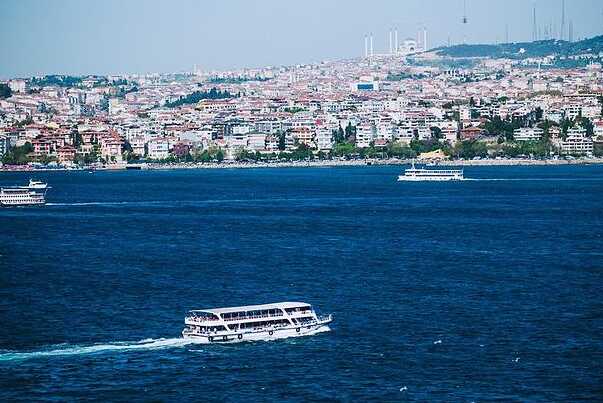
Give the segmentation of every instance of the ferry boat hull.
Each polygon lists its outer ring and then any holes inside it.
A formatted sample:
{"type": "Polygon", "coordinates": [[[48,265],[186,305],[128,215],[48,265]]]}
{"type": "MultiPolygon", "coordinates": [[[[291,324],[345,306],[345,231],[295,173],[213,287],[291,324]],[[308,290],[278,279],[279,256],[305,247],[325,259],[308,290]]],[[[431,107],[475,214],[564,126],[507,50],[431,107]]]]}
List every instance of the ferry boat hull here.
{"type": "Polygon", "coordinates": [[[460,181],[465,180],[463,176],[452,176],[432,177],[424,176],[420,177],[414,176],[409,176],[401,175],[399,176],[398,177],[398,181],[413,181],[417,182],[422,181],[460,181]]]}
{"type": "Polygon", "coordinates": [[[26,207],[38,206],[42,206],[46,204],[45,200],[33,200],[29,201],[0,201],[0,207],[17,207],[21,206],[26,207]]]}
{"type": "Polygon", "coordinates": [[[229,343],[234,343],[250,341],[269,341],[294,337],[309,336],[324,332],[330,331],[330,328],[327,323],[321,324],[282,328],[267,330],[252,331],[223,334],[208,335],[189,333],[183,331],[182,335],[184,339],[190,340],[200,344],[229,343]]]}

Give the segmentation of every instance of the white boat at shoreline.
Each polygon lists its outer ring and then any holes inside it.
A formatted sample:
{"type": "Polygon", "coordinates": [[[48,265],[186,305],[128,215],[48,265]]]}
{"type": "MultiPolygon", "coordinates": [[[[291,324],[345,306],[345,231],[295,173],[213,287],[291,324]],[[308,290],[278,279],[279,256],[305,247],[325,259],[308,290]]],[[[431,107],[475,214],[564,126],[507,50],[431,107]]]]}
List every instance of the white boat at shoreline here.
{"type": "Polygon", "coordinates": [[[405,170],[404,174],[398,177],[398,181],[459,181],[464,180],[464,173],[462,169],[435,169],[415,168],[415,165],[413,161],[411,168],[405,170]]]}
{"type": "Polygon", "coordinates": [[[45,183],[38,181],[30,180],[27,186],[13,186],[0,188],[0,206],[6,207],[19,206],[25,206],[42,205],[46,204],[45,197],[47,190],[51,188],[45,183]]]}
{"type": "Polygon", "coordinates": [[[190,339],[200,343],[229,343],[247,341],[269,340],[310,335],[330,330],[328,325],[332,322],[332,315],[318,316],[311,305],[301,302],[282,302],[270,304],[198,310],[189,311],[185,318],[185,327],[182,334],[185,339],[190,339]]]}

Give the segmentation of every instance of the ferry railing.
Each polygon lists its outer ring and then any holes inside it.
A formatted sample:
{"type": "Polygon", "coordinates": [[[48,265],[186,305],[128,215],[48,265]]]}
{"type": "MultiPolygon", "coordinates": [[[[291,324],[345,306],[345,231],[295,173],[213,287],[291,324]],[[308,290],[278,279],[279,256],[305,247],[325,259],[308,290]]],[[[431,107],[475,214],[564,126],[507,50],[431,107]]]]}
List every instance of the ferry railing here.
{"type": "MultiPolygon", "coordinates": [[[[226,318],[222,319],[226,322],[230,322],[238,320],[257,319],[266,318],[281,317],[285,316],[282,312],[278,314],[253,315],[246,316],[242,316],[226,318]]],[[[215,322],[221,320],[216,318],[190,317],[185,318],[191,321],[200,323],[205,322],[215,322]]]]}
{"type": "Polygon", "coordinates": [[[216,318],[211,318],[193,317],[189,316],[184,319],[189,320],[195,322],[201,323],[206,322],[217,322],[220,320],[216,318]]]}

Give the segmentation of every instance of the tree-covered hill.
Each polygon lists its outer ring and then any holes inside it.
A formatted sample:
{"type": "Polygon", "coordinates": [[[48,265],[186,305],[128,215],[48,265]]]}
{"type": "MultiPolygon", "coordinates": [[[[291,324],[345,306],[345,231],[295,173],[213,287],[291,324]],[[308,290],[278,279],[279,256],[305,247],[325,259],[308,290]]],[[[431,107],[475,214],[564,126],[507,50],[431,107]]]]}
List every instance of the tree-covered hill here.
{"type": "Polygon", "coordinates": [[[572,42],[557,40],[545,40],[533,42],[512,43],[502,44],[477,44],[471,45],[467,44],[444,47],[434,49],[439,56],[465,58],[471,57],[510,58],[518,58],[541,57],[553,55],[562,56],[572,56],[587,53],[592,53],[597,54],[603,51],[603,35],[586,39],[576,42],[572,42]]]}

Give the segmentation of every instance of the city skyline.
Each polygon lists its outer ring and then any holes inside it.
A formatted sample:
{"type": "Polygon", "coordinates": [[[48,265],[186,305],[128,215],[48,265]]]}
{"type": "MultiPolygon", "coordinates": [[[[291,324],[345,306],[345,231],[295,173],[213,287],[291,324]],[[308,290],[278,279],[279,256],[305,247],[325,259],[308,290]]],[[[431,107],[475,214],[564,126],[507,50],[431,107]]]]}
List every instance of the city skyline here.
{"type": "Polygon", "coordinates": [[[426,27],[430,47],[462,43],[487,43],[529,41],[536,37],[559,37],[560,26],[564,26],[564,39],[590,37],[601,33],[603,24],[603,6],[594,0],[578,0],[566,3],[562,15],[562,0],[532,2],[520,0],[501,1],[482,3],[475,0],[458,0],[443,2],[434,0],[401,2],[378,1],[369,9],[360,1],[347,2],[345,6],[329,2],[310,1],[293,6],[269,0],[248,4],[237,0],[215,4],[204,4],[193,1],[180,1],[175,4],[132,1],[121,4],[112,0],[99,4],[90,2],[25,0],[2,5],[6,23],[2,25],[2,50],[10,56],[0,69],[0,79],[49,74],[124,74],[189,71],[196,65],[202,70],[222,70],[308,63],[361,56],[364,50],[364,36],[372,34],[376,53],[387,52],[389,31],[397,28],[401,39],[415,36],[426,27]],[[534,9],[537,23],[534,30],[534,9]],[[469,21],[463,25],[464,15],[469,21]]]}

